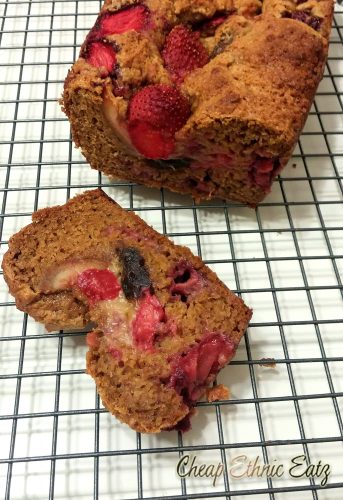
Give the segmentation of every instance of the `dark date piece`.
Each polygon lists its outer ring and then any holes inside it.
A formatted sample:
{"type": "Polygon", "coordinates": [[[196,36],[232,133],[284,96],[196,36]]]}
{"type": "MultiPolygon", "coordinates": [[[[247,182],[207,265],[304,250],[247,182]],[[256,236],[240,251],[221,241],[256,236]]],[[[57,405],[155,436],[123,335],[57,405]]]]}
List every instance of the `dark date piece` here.
{"type": "Polygon", "coordinates": [[[144,259],[138,250],[132,247],[127,247],[119,249],[119,257],[123,267],[122,288],[127,299],[139,299],[142,295],[144,290],[151,288],[152,285],[148,270],[146,268],[144,259]]]}

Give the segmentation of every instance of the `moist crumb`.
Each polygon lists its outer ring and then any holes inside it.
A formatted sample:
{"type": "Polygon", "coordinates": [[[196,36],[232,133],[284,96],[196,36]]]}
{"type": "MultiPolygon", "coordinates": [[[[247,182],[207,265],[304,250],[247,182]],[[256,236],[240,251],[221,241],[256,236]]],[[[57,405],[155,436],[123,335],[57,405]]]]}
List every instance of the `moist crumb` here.
{"type": "Polygon", "coordinates": [[[82,328],[91,322],[95,329],[87,334],[88,351],[86,358],[87,373],[93,377],[104,406],[114,415],[138,432],[156,433],[173,428],[188,429],[193,408],[220,371],[233,357],[253,313],[238,296],[230,291],[206,265],[187,248],[173,244],[168,238],[156,232],[132,212],[125,211],[101,190],[92,190],[77,196],[63,205],[41,210],[33,214],[33,222],[11,237],[3,262],[4,277],[19,309],[27,313],[51,330],[82,328]]]}

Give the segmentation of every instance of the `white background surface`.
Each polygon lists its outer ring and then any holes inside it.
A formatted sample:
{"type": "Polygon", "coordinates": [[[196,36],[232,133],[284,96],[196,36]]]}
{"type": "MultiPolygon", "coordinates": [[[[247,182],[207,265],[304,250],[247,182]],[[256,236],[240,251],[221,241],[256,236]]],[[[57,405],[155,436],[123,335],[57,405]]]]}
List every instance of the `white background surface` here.
{"type": "Polygon", "coordinates": [[[257,211],[216,201],[195,207],[190,198],[156,190],[126,185],[109,186],[108,180],[89,168],[80,154],[70,143],[69,126],[56,101],[61,93],[64,77],[99,9],[98,1],[11,1],[0,4],[3,33],[0,47],[1,81],[0,174],[0,200],[3,220],[2,253],[6,251],[9,236],[28,223],[33,210],[65,202],[68,197],[104,182],[106,191],[124,207],[133,209],[158,230],[169,234],[175,242],[186,245],[201,256],[230,288],[240,291],[243,298],[254,310],[252,322],[233,363],[221,373],[218,381],[230,387],[231,401],[221,404],[200,404],[190,432],[180,436],[175,432],[152,436],[139,436],[110,416],[99,404],[92,379],[84,374],[86,346],[84,332],[45,335],[44,328],[17,310],[2,279],[0,289],[0,497],[14,500],[79,499],[116,500],[170,496],[190,498],[225,498],[225,488],[235,494],[233,498],[249,498],[243,493],[253,489],[252,499],[333,500],[342,498],[343,472],[342,420],[343,416],[343,329],[342,289],[338,280],[343,268],[342,198],[343,134],[342,90],[343,86],[343,9],[337,5],[328,65],[294,158],[274,185],[273,191],[257,211]],[[233,457],[244,454],[253,459],[264,454],[270,464],[277,460],[287,468],[291,458],[304,452],[304,445],[312,463],[328,462],[332,469],[328,487],[311,492],[307,478],[298,480],[285,476],[268,484],[266,479],[221,477],[214,488],[208,478],[189,478],[183,487],[175,469],[183,446],[197,455],[199,463],[216,464],[226,459],[228,471],[233,457]],[[278,362],[274,369],[258,366],[262,357],[274,357],[278,362]],[[274,494],[258,493],[269,487],[274,489],[274,494]],[[340,482],[340,488],[328,488],[340,482]]]}

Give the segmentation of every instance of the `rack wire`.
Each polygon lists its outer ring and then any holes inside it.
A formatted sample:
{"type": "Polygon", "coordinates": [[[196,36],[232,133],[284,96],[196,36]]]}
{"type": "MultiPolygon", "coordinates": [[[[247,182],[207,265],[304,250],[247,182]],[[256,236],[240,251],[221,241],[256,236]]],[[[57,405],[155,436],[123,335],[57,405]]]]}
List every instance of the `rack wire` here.
{"type": "Polygon", "coordinates": [[[137,434],[111,417],[102,406],[91,379],[84,374],[85,331],[63,331],[46,335],[43,328],[17,309],[2,279],[0,291],[0,490],[6,500],[101,499],[201,499],[220,498],[297,499],[342,499],[343,478],[343,319],[341,274],[343,267],[343,191],[342,182],[343,160],[343,7],[336,5],[328,63],[306,125],[293,158],[274,186],[272,194],[254,211],[238,204],[228,204],[218,201],[196,204],[189,198],[124,182],[115,184],[89,168],[71,140],[68,122],[56,103],[66,74],[101,6],[97,0],[7,0],[0,3],[0,59],[1,75],[0,141],[1,245],[4,254],[9,236],[28,223],[33,210],[63,202],[78,192],[100,185],[125,208],[133,210],[160,231],[194,251],[256,311],[234,361],[217,378],[230,387],[231,399],[214,403],[200,402],[192,430],[184,435],[174,432],[151,436],[137,434]],[[243,455],[253,462],[258,456],[261,464],[284,464],[284,477],[234,477],[233,460],[243,455]],[[179,476],[176,469],[180,457],[187,455],[196,456],[196,464],[223,464],[224,470],[214,486],[210,477],[179,476]],[[326,488],[320,484],[324,476],[295,478],[288,473],[292,458],[305,454],[307,464],[330,464],[330,474],[326,488]],[[266,364],[262,358],[273,358],[275,364],[266,364]]]}

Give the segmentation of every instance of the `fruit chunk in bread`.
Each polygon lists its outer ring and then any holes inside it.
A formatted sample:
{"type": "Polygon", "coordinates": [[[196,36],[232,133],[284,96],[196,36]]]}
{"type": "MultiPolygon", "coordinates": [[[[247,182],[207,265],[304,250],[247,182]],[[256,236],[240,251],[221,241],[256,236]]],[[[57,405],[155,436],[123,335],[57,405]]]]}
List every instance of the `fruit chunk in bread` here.
{"type": "Polygon", "coordinates": [[[47,329],[80,328],[91,322],[97,326],[88,335],[87,371],[94,379],[103,402],[107,409],[138,432],[154,432],[174,428],[187,428],[195,404],[218,373],[233,357],[251,316],[251,312],[237,296],[233,294],[201,260],[184,247],[174,245],[168,238],[157,233],[133,213],[124,210],[100,190],[94,190],[75,197],[64,205],[38,211],[33,216],[33,222],[11,238],[3,262],[4,276],[19,308],[46,325],[47,329]]]}

